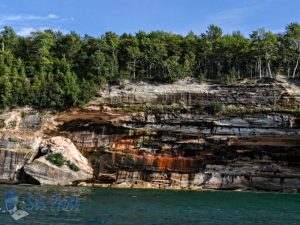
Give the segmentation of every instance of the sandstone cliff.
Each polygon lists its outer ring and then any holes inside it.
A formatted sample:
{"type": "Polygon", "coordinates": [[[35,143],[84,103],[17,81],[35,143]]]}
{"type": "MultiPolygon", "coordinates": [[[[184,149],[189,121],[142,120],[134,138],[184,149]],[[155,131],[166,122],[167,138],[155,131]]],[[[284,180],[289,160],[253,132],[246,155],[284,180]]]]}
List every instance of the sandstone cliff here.
{"type": "Polygon", "coordinates": [[[48,130],[54,129],[58,125],[54,120],[56,114],[38,112],[29,108],[24,108],[10,112],[4,113],[0,116],[2,126],[0,129],[0,182],[15,183],[23,182],[27,183],[55,185],[69,185],[75,182],[91,179],[93,176],[93,171],[85,157],[79,152],[74,144],[68,138],[56,136],[49,139],[48,130]],[[57,165],[46,158],[53,154],[58,154],[61,158],[62,165],[57,165]]]}
{"type": "Polygon", "coordinates": [[[83,162],[82,167],[83,176],[68,177],[68,169],[66,165],[59,169],[49,163],[44,156],[33,160],[41,140],[63,135],[72,142],[64,141],[62,153],[68,154],[68,148],[77,149],[87,158],[93,169],[93,179],[79,185],[187,189],[232,189],[300,192],[300,154],[299,85],[280,77],[275,81],[268,83],[225,85],[206,85],[188,81],[167,85],[151,85],[143,83],[103,87],[99,97],[90,102],[85,108],[59,113],[45,113],[31,112],[22,117],[15,115],[23,111],[2,114],[3,126],[1,131],[3,145],[0,141],[0,176],[2,180],[23,181],[30,178],[45,184],[69,184],[70,182],[90,179],[91,169],[84,169],[88,164],[79,154],[74,152],[80,159],[69,157],[75,162],[83,162]],[[58,173],[63,178],[58,182],[53,180],[58,173]],[[9,140],[15,137],[19,138],[15,145],[9,140]],[[11,120],[16,120],[15,128],[9,125],[11,120]],[[28,143],[34,147],[23,148],[28,143]]]}
{"type": "Polygon", "coordinates": [[[39,149],[42,150],[47,151],[47,154],[39,157],[32,162],[24,166],[25,173],[29,175],[35,179],[41,184],[54,185],[71,185],[75,181],[79,181],[91,179],[93,178],[93,170],[89,165],[87,159],[83,157],[76,147],[69,139],[61,137],[54,137],[43,141],[40,145],[39,149]],[[61,154],[63,162],[61,162],[61,166],[56,165],[52,162],[47,159],[47,156],[51,156],[51,154],[61,154]]]}

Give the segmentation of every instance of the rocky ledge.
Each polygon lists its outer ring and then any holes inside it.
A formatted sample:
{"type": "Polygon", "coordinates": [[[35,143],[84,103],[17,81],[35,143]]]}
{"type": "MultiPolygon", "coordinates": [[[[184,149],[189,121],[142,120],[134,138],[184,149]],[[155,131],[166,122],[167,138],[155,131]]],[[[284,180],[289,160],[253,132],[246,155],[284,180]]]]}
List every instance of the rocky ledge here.
{"type": "Polygon", "coordinates": [[[39,112],[29,109],[20,109],[0,115],[0,179],[7,182],[20,182],[67,185],[71,184],[118,187],[189,189],[265,190],[263,191],[300,192],[300,106],[299,101],[300,91],[299,84],[281,77],[277,79],[271,82],[243,83],[232,85],[208,85],[187,81],[183,81],[170,85],[153,85],[142,83],[103,87],[99,95],[84,108],[59,113],[39,112]]]}

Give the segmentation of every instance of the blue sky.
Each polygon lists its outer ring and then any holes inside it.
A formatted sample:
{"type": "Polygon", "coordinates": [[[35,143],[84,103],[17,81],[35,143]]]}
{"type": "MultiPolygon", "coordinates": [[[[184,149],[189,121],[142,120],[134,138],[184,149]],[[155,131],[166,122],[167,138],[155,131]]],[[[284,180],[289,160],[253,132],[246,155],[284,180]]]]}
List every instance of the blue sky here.
{"type": "Polygon", "coordinates": [[[282,32],[287,24],[291,22],[300,22],[300,0],[0,0],[0,27],[8,25],[13,27],[19,35],[27,35],[32,31],[50,28],[64,32],[75,31],[81,35],[88,34],[95,36],[99,36],[107,31],[113,31],[119,34],[125,33],[134,33],[140,30],[147,31],[162,30],[174,33],[186,34],[192,30],[199,34],[206,31],[206,27],[210,24],[215,24],[222,27],[225,33],[231,33],[232,31],[239,30],[247,36],[252,31],[258,28],[263,27],[274,32],[282,32]]]}

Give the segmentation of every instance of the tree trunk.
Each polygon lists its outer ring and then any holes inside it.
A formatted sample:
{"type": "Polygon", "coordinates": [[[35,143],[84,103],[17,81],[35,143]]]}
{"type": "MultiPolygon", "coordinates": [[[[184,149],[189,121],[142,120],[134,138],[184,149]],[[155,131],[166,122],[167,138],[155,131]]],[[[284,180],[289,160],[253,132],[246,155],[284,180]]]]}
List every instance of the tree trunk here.
{"type": "Polygon", "coordinates": [[[133,74],[133,78],[135,82],[136,76],[136,60],[134,60],[133,71],[134,69],[133,74]]]}
{"type": "Polygon", "coordinates": [[[269,75],[270,75],[270,78],[273,78],[270,66],[270,61],[267,62],[267,63],[269,75]]]}
{"type": "Polygon", "coordinates": [[[262,76],[262,71],[261,60],[260,58],[258,63],[259,71],[259,77],[261,80],[262,76]]]}
{"type": "Polygon", "coordinates": [[[295,78],[296,72],[298,67],[300,56],[300,55],[299,53],[297,60],[293,73],[293,78],[295,78]]]}

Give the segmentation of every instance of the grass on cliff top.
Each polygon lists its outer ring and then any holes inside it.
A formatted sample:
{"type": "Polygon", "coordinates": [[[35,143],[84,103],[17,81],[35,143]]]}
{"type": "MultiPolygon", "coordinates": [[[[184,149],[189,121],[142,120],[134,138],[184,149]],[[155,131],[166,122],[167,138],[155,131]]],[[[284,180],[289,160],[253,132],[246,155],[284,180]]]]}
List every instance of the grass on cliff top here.
{"type": "Polygon", "coordinates": [[[60,153],[54,153],[49,155],[45,158],[53,164],[59,167],[61,167],[66,164],[67,164],[70,169],[76,172],[80,170],[75,164],[70,162],[70,161],[65,159],[63,155],[60,153]]]}
{"type": "Polygon", "coordinates": [[[202,114],[215,115],[223,111],[224,105],[222,103],[216,102],[206,102],[204,103],[200,103],[193,106],[193,110],[197,112],[202,114]]]}
{"type": "Polygon", "coordinates": [[[278,110],[270,108],[264,107],[266,108],[254,108],[248,107],[250,108],[231,107],[224,107],[220,113],[220,115],[235,115],[252,114],[256,114],[260,113],[260,114],[279,113],[288,114],[292,115],[296,117],[300,117],[300,109],[298,108],[294,108],[278,109],[278,110]]]}
{"type": "Polygon", "coordinates": [[[140,112],[157,114],[161,114],[176,113],[174,114],[192,112],[190,113],[204,114],[213,116],[218,115],[238,115],[249,114],[266,113],[264,114],[273,113],[280,113],[289,114],[300,118],[300,108],[295,107],[293,108],[286,108],[282,109],[278,108],[277,109],[268,107],[233,107],[227,106],[222,103],[214,101],[209,102],[200,102],[192,106],[187,106],[183,103],[169,105],[157,104],[137,104],[125,106],[122,109],[123,112],[132,113],[136,112],[140,112]]]}
{"type": "Polygon", "coordinates": [[[136,105],[132,105],[124,106],[121,111],[131,113],[136,112],[155,113],[163,114],[166,113],[170,113],[179,112],[185,108],[182,105],[178,104],[167,105],[159,104],[134,104],[136,105]]]}
{"type": "Polygon", "coordinates": [[[178,104],[167,105],[159,104],[137,104],[133,105],[125,106],[122,108],[123,112],[127,112],[131,113],[136,112],[155,113],[159,114],[174,113],[182,113],[190,111],[191,112],[196,112],[202,114],[215,115],[222,111],[223,109],[223,104],[218,102],[202,102],[204,103],[200,103],[193,106],[185,106],[184,103],[178,104]]]}
{"type": "Polygon", "coordinates": [[[300,108],[297,108],[291,109],[288,108],[283,111],[286,113],[291,114],[297,117],[300,117],[300,108]]]}
{"type": "Polygon", "coordinates": [[[274,110],[270,108],[250,108],[232,107],[224,107],[220,114],[223,115],[228,115],[233,114],[237,115],[244,114],[248,114],[265,113],[272,113],[274,110]]]}

